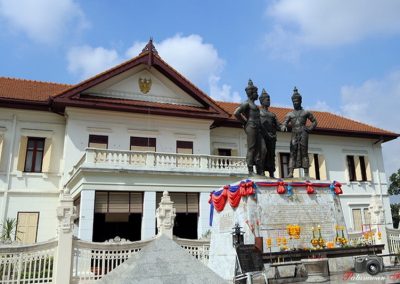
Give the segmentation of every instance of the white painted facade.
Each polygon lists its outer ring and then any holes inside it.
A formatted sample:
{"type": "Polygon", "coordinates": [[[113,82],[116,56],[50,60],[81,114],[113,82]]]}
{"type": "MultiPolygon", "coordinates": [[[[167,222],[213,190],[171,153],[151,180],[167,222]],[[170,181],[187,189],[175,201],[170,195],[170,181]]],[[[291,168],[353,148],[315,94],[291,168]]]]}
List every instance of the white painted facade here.
{"type": "MultiPolygon", "coordinates": [[[[1,204],[0,219],[3,223],[6,218],[17,218],[19,212],[39,212],[37,242],[44,241],[56,237],[56,209],[60,192],[69,191],[74,199],[80,198],[79,226],[74,233],[83,240],[92,240],[95,200],[96,191],[122,191],[143,192],[143,208],[141,228],[141,240],[154,237],[156,227],[156,192],[199,192],[199,202],[197,230],[199,238],[208,231],[209,207],[208,200],[210,192],[224,185],[236,182],[247,177],[247,170],[244,157],[246,153],[246,136],[243,129],[230,127],[210,128],[213,123],[213,119],[176,117],[151,114],[122,112],[72,107],[67,107],[63,116],[50,111],[20,110],[12,108],[1,108],[0,115],[1,154],[0,167],[0,200],[1,204]],[[44,173],[25,173],[18,169],[22,137],[43,137],[51,145],[44,173]],[[136,153],[130,151],[130,136],[156,138],[156,153],[136,153]],[[89,135],[108,135],[108,150],[88,149],[89,135]],[[193,154],[175,154],[178,141],[193,141],[193,154]],[[218,157],[218,148],[231,149],[233,157],[218,157]],[[138,162],[134,165],[130,159],[135,154],[138,162]],[[219,168],[222,160],[226,167],[219,168]]],[[[342,182],[344,193],[341,197],[342,206],[348,229],[353,227],[352,208],[368,208],[372,194],[380,195],[384,204],[386,225],[392,223],[380,141],[372,139],[311,134],[309,140],[309,152],[323,156],[325,163],[323,167],[327,180],[342,182]],[[367,169],[371,179],[366,182],[349,182],[346,155],[362,155],[368,158],[367,169]]],[[[105,97],[192,106],[197,106],[198,102],[175,85],[155,69],[148,69],[138,66],[84,91],[89,96],[105,97]],[[152,77],[152,87],[150,93],[145,95],[138,90],[137,81],[141,77],[152,77]]],[[[278,133],[277,151],[277,164],[279,164],[279,152],[289,153],[290,133],[278,133]]],[[[279,165],[275,176],[280,176],[279,165]]]]}

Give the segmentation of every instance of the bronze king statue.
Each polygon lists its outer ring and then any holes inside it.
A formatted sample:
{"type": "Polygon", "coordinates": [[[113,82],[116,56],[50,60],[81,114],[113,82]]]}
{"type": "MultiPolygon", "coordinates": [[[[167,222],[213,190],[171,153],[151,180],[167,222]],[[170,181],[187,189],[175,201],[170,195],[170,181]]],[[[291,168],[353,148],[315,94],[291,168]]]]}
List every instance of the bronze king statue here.
{"type": "Polygon", "coordinates": [[[274,178],[275,166],[275,151],[277,138],[276,131],[281,129],[277,119],[276,115],[268,110],[270,106],[270,95],[263,89],[259,100],[261,104],[260,118],[261,122],[261,132],[262,136],[261,151],[261,159],[262,173],[257,173],[264,175],[266,170],[269,174],[269,178],[274,178]]]}
{"type": "Polygon", "coordinates": [[[260,111],[258,107],[255,102],[258,98],[258,88],[254,86],[252,81],[249,78],[248,85],[245,89],[248,99],[244,102],[235,110],[234,115],[242,124],[245,130],[247,137],[247,152],[246,159],[248,170],[250,176],[254,175],[253,167],[256,166],[257,170],[257,174],[261,172],[260,157],[261,142],[260,121],[260,111]]]}
{"type": "Polygon", "coordinates": [[[309,169],[308,144],[308,137],[310,132],[315,129],[317,125],[317,121],[314,117],[312,113],[303,109],[301,105],[302,103],[302,98],[298,91],[296,87],[295,87],[293,92],[292,99],[294,110],[287,114],[281,127],[281,131],[287,131],[288,124],[290,125],[292,134],[290,144],[289,174],[288,177],[293,179],[293,172],[295,168],[303,168],[305,177],[308,178],[309,176],[309,169]],[[308,119],[311,123],[310,127],[306,125],[308,119]]]}

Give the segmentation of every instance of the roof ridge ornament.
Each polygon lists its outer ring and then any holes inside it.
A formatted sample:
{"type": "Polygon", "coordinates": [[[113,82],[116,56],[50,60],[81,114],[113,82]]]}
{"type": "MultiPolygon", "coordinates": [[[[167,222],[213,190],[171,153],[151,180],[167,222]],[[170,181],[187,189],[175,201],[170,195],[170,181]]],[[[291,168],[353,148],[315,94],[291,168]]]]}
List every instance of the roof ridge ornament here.
{"type": "Polygon", "coordinates": [[[152,53],[158,55],[158,52],[155,47],[153,43],[153,39],[151,36],[148,42],[144,48],[143,48],[141,53],[140,54],[146,53],[147,52],[152,53]]]}

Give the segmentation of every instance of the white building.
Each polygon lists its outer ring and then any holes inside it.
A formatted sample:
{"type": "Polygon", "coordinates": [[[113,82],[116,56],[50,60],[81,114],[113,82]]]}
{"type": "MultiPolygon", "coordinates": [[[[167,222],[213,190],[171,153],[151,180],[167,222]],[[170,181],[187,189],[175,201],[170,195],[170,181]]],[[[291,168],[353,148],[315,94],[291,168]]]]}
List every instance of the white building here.
{"type": "MultiPolygon", "coordinates": [[[[245,178],[247,173],[244,156],[246,152],[246,136],[240,125],[231,115],[238,104],[214,101],[161,59],[150,41],[139,56],[76,85],[66,85],[0,77],[0,211],[1,223],[8,218],[17,218],[17,237],[26,244],[56,237],[56,209],[60,190],[70,191],[79,210],[76,235],[83,240],[103,241],[117,235],[131,240],[148,239],[156,234],[155,212],[163,190],[169,191],[176,206],[177,215],[174,233],[179,237],[200,238],[209,228],[209,195],[211,191],[245,178]]],[[[344,193],[341,197],[347,227],[359,232],[364,224],[369,224],[368,204],[373,193],[381,196],[385,210],[386,224],[392,224],[381,147],[382,143],[396,138],[400,135],[329,113],[314,111],[319,127],[310,135],[309,148],[311,160],[311,176],[317,179],[342,182],[344,193]]],[[[287,172],[290,133],[278,133],[276,176],[283,177],[287,172]]],[[[271,107],[281,121],[289,109],[271,107]]]]}

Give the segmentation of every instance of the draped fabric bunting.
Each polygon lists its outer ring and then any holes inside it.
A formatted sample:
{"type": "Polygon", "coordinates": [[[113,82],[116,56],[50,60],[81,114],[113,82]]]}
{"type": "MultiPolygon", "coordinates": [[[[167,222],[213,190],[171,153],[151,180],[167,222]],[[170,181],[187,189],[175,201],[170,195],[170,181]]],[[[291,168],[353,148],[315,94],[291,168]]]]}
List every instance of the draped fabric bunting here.
{"type": "Polygon", "coordinates": [[[224,186],[221,190],[213,191],[210,195],[209,203],[213,205],[215,209],[219,212],[223,210],[225,206],[227,200],[232,207],[235,208],[239,205],[242,196],[254,195],[255,191],[255,186],[254,182],[250,180],[242,181],[237,185],[231,185],[233,186],[228,185],[224,186]]]}
{"type": "Polygon", "coordinates": [[[275,182],[254,182],[250,180],[245,180],[236,185],[226,185],[221,189],[211,192],[209,200],[210,206],[210,227],[212,223],[214,208],[217,212],[221,212],[224,208],[228,200],[230,206],[234,208],[238,207],[240,201],[243,196],[255,195],[257,186],[262,187],[276,187],[277,194],[282,194],[287,193],[287,197],[293,195],[293,187],[305,187],[308,194],[312,194],[316,193],[315,188],[329,188],[333,194],[338,195],[342,194],[341,184],[334,180],[332,184],[324,183],[313,183],[309,181],[303,182],[284,182],[281,178],[275,182]]]}

